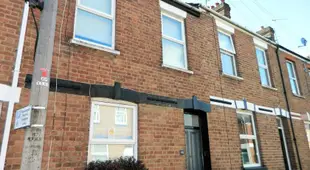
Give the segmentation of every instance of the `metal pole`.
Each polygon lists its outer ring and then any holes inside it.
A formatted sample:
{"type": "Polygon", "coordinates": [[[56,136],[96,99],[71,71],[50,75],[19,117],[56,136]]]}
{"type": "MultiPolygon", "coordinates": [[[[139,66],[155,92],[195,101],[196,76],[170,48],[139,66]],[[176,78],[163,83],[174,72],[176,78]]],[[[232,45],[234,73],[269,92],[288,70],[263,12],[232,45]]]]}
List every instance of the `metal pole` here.
{"type": "Polygon", "coordinates": [[[42,155],[43,151],[44,137],[45,126],[46,116],[46,108],[48,103],[48,99],[50,78],[50,72],[52,63],[52,59],[54,47],[54,42],[56,22],[57,11],[58,5],[58,0],[45,0],[45,6],[42,12],[40,20],[40,25],[38,45],[36,53],[32,82],[31,88],[30,105],[34,106],[31,116],[31,127],[25,130],[25,135],[23,151],[21,166],[21,170],[40,170],[41,168],[42,155]]]}
{"type": "MultiPolygon", "coordinates": [[[[18,46],[16,57],[15,65],[13,73],[12,88],[16,88],[18,84],[19,75],[20,71],[20,67],[21,63],[25,36],[27,25],[29,9],[29,3],[27,0],[24,5],[23,15],[22,20],[20,31],[18,46]]],[[[4,130],[0,156],[0,170],[3,170],[5,165],[5,160],[7,151],[8,143],[10,132],[12,119],[14,107],[14,102],[10,101],[9,103],[7,112],[5,125],[4,130]]]]}

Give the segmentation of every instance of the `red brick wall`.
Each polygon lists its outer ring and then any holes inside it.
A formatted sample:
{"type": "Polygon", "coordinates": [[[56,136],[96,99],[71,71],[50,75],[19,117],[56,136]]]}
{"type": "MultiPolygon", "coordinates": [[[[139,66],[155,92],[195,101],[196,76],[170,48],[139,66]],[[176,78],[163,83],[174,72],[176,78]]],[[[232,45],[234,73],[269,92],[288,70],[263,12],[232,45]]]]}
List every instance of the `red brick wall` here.
{"type": "MultiPolygon", "coordinates": [[[[294,129],[300,157],[303,168],[304,169],[309,169],[310,165],[310,151],[308,143],[306,138],[307,138],[303,121],[295,120],[293,120],[294,129]]],[[[286,134],[287,141],[289,153],[291,158],[292,166],[293,169],[299,169],[298,161],[297,159],[297,155],[294,143],[293,136],[289,120],[287,119],[288,120],[284,120],[283,123],[284,129],[287,129],[286,134]]]]}
{"type": "Polygon", "coordinates": [[[211,158],[212,169],[240,169],[242,166],[241,156],[240,141],[238,126],[236,110],[232,109],[215,106],[213,106],[211,113],[208,113],[208,122],[209,134],[211,158]]]}
{"type": "Polygon", "coordinates": [[[257,134],[259,141],[258,141],[260,149],[260,153],[262,162],[262,164],[270,169],[276,169],[281,170],[285,169],[284,160],[282,152],[281,143],[277,125],[276,118],[275,116],[267,115],[265,115],[257,113],[256,116],[256,128],[257,134]]]}
{"type": "Polygon", "coordinates": [[[152,170],[162,170],[166,169],[177,170],[186,170],[185,155],[180,155],[179,151],[182,149],[186,151],[185,142],[184,119],[184,114],[182,109],[171,108],[149,105],[143,104],[139,104],[138,116],[139,114],[138,123],[139,121],[138,128],[138,157],[145,163],[146,167],[152,170]]]}
{"type": "MultiPolygon", "coordinates": [[[[73,167],[77,169],[84,169],[87,162],[87,156],[89,136],[90,102],[88,96],[82,96],[62,94],[58,93],[57,96],[57,101],[54,106],[55,97],[55,93],[50,93],[46,124],[43,156],[42,165],[42,169],[67,169],[73,167]]],[[[24,138],[24,130],[13,130],[11,131],[6,162],[6,169],[20,169],[21,158],[22,154],[24,138]]],[[[28,89],[24,89],[22,96],[22,103],[26,103],[29,99],[26,94],[30,92],[28,89]]],[[[18,104],[16,108],[20,108],[22,105],[18,104]]]]}

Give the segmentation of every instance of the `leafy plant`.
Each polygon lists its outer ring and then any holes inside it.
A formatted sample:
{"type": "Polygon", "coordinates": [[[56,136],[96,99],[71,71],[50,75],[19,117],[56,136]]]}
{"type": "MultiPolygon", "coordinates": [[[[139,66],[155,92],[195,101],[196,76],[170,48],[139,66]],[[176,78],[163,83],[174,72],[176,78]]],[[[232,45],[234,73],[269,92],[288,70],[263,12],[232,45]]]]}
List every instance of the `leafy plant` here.
{"type": "Polygon", "coordinates": [[[100,161],[93,161],[89,163],[85,169],[86,170],[148,170],[145,166],[142,161],[138,160],[137,160],[133,157],[121,157],[119,158],[114,160],[100,161]]]}

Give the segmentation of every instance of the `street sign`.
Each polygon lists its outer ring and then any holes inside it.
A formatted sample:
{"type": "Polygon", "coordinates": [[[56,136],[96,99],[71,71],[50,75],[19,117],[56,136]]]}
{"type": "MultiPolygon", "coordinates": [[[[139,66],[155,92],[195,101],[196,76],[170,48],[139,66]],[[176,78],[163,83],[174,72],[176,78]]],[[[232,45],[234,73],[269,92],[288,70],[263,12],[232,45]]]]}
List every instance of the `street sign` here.
{"type": "Polygon", "coordinates": [[[28,127],[31,125],[31,116],[32,106],[29,106],[25,107],[16,111],[15,124],[14,129],[18,129],[28,127]]]}

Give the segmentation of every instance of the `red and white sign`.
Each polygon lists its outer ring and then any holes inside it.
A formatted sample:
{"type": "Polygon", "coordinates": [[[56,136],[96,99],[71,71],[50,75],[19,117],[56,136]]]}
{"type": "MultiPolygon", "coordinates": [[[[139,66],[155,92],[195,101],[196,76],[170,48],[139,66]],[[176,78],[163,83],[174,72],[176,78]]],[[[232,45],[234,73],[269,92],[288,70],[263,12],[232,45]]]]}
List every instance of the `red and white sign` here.
{"type": "Polygon", "coordinates": [[[40,68],[41,74],[40,82],[39,79],[36,83],[36,85],[41,86],[49,87],[48,79],[49,81],[48,74],[48,70],[45,68],[40,68]]]}

